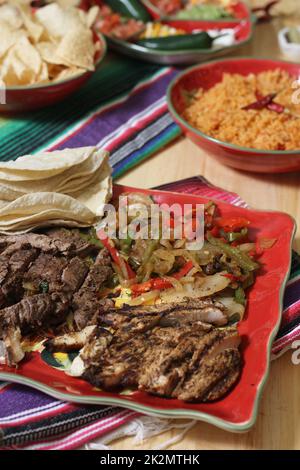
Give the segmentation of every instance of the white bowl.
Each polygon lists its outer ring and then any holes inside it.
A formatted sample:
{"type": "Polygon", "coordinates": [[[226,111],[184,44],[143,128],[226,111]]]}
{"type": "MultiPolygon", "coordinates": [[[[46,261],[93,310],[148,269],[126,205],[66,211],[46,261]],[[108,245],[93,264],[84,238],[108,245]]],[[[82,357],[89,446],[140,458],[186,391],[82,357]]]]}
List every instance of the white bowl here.
{"type": "MultiPolygon", "coordinates": [[[[278,37],[279,45],[283,54],[291,60],[296,62],[300,62],[300,44],[299,44],[288,42],[287,35],[289,28],[287,27],[282,29],[278,32],[278,37]]],[[[300,27],[296,28],[298,29],[300,33],[300,27]]]]}

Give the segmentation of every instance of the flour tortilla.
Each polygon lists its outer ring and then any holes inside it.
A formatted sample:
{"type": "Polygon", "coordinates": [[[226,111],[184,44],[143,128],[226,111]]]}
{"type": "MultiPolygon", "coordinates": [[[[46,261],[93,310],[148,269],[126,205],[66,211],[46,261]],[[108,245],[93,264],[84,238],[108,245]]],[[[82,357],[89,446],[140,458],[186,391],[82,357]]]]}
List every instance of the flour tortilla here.
{"type": "Polygon", "coordinates": [[[54,226],[70,228],[70,227],[75,228],[89,227],[89,224],[78,223],[77,221],[60,219],[54,219],[50,220],[40,221],[37,225],[33,225],[30,222],[27,227],[25,223],[19,231],[18,227],[10,226],[3,230],[0,229],[0,234],[6,234],[10,233],[17,234],[22,234],[44,227],[50,227],[54,226]]]}
{"type": "Polygon", "coordinates": [[[83,190],[78,193],[73,194],[73,198],[74,197],[85,206],[91,210],[96,216],[103,216],[103,204],[99,205],[99,199],[105,203],[106,203],[110,200],[112,193],[111,170],[109,165],[105,163],[105,168],[103,168],[103,179],[91,185],[89,185],[83,190]]]}
{"type": "Polygon", "coordinates": [[[63,194],[52,192],[40,192],[25,195],[8,204],[4,207],[0,209],[0,221],[1,227],[5,222],[12,223],[10,222],[18,223],[28,217],[38,217],[46,211],[57,211],[69,214],[70,218],[76,220],[77,218],[88,223],[93,223],[95,216],[88,208],[74,198],[63,194]]]}
{"type": "MultiPolygon", "coordinates": [[[[43,178],[32,180],[15,181],[0,179],[0,199],[7,201],[11,201],[26,194],[37,192],[55,192],[67,194],[83,188],[87,185],[92,183],[95,178],[101,179],[102,166],[108,159],[108,153],[103,150],[94,149],[91,153],[87,153],[88,157],[81,163],[73,165],[62,172],[53,176],[48,176],[51,171],[47,172],[43,178]]],[[[65,158],[66,153],[63,150],[63,155],[60,155],[60,161],[65,158]]],[[[41,153],[32,157],[39,160],[41,153]]]]}
{"type": "Polygon", "coordinates": [[[104,206],[110,198],[112,191],[111,170],[108,160],[108,152],[92,147],[87,147],[80,149],[68,149],[68,151],[42,153],[32,156],[21,157],[11,164],[2,164],[2,173],[7,174],[7,167],[10,166],[8,175],[17,176],[22,180],[0,180],[0,232],[20,232],[29,230],[35,227],[57,224],[63,221],[64,225],[83,227],[95,225],[103,214],[104,206]],[[33,175],[34,179],[29,179],[29,174],[33,175]],[[56,170],[60,172],[53,175],[56,170]],[[72,165],[72,161],[77,163],[72,165]]]}
{"type": "Polygon", "coordinates": [[[95,147],[83,147],[85,148],[64,149],[64,150],[49,152],[40,152],[39,154],[23,156],[14,161],[4,162],[0,162],[0,180],[17,181],[32,181],[46,178],[57,175],[63,172],[77,164],[81,163],[90,157],[93,152],[96,151],[95,147]]]}

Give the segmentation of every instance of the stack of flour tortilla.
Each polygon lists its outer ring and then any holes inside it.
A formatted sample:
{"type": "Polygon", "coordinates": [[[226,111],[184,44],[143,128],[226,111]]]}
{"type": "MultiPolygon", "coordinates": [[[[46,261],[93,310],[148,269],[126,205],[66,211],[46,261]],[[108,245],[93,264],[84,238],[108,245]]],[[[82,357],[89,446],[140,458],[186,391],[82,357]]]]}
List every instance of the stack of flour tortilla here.
{"type": "Polygon", "coordinates": [[[61,151],[45,152],[19,157],[16,161],[0,162],[0,232],[21,232],[28,231],[34,228],[51,225],[60,225],[76,227],[90,226],[98,222],[103,214],[104,205],[111,197],[112,191],[111,170],[108,160],[108,153],[95,147],[82,147],[84,148],[66,149],[61,151]]]}

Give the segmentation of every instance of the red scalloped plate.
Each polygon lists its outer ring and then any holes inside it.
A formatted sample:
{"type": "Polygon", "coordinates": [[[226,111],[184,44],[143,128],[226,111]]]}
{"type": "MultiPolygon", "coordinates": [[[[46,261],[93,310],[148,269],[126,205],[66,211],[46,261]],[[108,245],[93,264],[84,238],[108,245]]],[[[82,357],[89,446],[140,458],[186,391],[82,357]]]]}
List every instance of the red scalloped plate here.
{"type": "MultiPolygon", "coordinates": [[[[218,201],[217,205],[222,215],[243,216],[250,220],[253,233],[258,237],[277,238],[274,246],[265,252],[261,259],[263,267],[248,295],[249,302],[245,318],[239,323],[239,331],[242,338],[242,350],[244,365],[240,380],[233,390],[223,399],[213,403],[187,403],[174,399],[164,399],[140,392],[129,394],[118,394],[99,391],[84,381],[67,375],[63,372],[46,364],[38,352],[31,353],[26,361],[22,362],[16,370],[0,365],[0,379],[29,385],[59,399],[86,404],[106,404],[126,407],[147,414],[173,418],[190,418],[205,421],[229,431],[247,431],[254,423],[257,416],[259,402],[269,371],[271,345],[280,325],[284,287],[289,275],[291,259],[291,246],[295,229],[295,224],[292,218],[286,213],[251,210],[234,206],[218,201]]],[[[190,203],[206,203],[208,199],[197,196],[159,191],[141,190],[117,185],[113,188],[115,196],[125,191],[137,191],[152,195],[157,203],[181,204],[190,203]]]]}

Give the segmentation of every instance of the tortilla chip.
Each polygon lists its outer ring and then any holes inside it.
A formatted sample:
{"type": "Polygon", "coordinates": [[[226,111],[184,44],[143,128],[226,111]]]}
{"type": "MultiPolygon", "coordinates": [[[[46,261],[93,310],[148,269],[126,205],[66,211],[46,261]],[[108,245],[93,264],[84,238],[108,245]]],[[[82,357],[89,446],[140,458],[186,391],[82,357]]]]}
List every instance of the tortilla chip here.
{"type": "Polygon", "coordinates": [[[14,44],[21,38],[26,36],[24,32],[22,31],[16,31],[11,28],[8,24],[0,20],[0,58],[4,57],[5,55],[14,44]]]}
{"type": "Polygon", "coordinates": [[[65,65],[74,66],[85,69],[93,71],[95,69],[94,64],[95,47],[93,40],[93,35],[91,31],[85,28],[79,28],[75,29],[72,29],[67,32],[61,41],[57,49],[57,56],[60,57],[65,65]]]}
{"type": "Polygon", "coordinates": [[[85,69],[82,69],[78,67],[68,67],[70,68],[65,68],[59,73],[55,76],[54,81],[66,80],[75,76],[80,75],[87,72],[85,69]]]}
{"type": "Polygon", "coordinates": [[[34,43],[37,43],[41,38],[44,32],[44,28],[32,19],[31,15],[30,17],[23,9],[21,10],[20,11],[20,15],[21,14],[24,26],[28,32],[28,36],[32,39],[34,43]]]}
{"type": "Polygon", "coordinates": [[[98,15],[99,7],[93,7],[87,12],[73,6],[62,6],[55,2],[35,10],[32,9],[29,1],[25,0],[0,1],[0,82],[8,86],[30,85],[36,83],[43,83],[67,79],[84,73],[88,70],[94,70],[94,61],[95,53],[99,44],[94,45],[93,35],[91,28],[98,15]]]}
{"type": "Polygon", "coordinates": [[[43,41],[39,42],[36,46],[43,60],[50,64],[59,65],[64,65],[64,63],[62,59],[58,57],[57,52],[58,42],[43,41]]]}
{"type": "Polygon", "coordinates": [[[23,24],[23,20],[19,10],[16,6],[6,3],[2,5],[0,5],[0,21],[3,22],[7,23],[11,28],[15,30],[21,28],[23,24]]]}
{"type": "Polygon", "coordinates": [[[84,25],[81,14],[81,10],[74,8],[61,8],[57,3],[53,3],[41,8],[36,11],[35,16],[39,23],[43,26],[47,33],[50,38],[61,38],[70,30],[79,28],[84,25]]]}
{"type": "Polygon", "coordinates": [[[86,23],[89,29],[90,28],[94,25],[94,24],[99,14],[100,9],[99,8],[99,7],[95,5],[96,6],[91,7],[87,13],[86,14],[86,23]]]}

